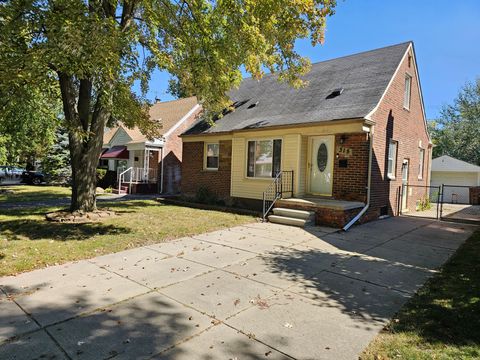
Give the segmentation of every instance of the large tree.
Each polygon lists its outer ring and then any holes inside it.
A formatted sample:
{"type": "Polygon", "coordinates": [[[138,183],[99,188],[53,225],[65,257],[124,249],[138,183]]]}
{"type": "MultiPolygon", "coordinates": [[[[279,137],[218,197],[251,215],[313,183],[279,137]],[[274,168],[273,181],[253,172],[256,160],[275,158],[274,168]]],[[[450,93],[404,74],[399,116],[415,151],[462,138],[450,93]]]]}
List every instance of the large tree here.
{"type": "Polygon", "coordinates": [[[440,118],[429,123],[433,140],[435,146],[433,150],[433,156],[449,155],[464,161],[480,165],[480,78],[473,82],[467,83],[460,91],[457,97],[451,105],[447,105],[443,107],[440,118]]]}
{"type": "Polygon", "coordinates": [[[336,0],[122,0],[9,0],[0,5],[0,89],[14,99],[17,90],[32,86],[58,84],[63,105],[64,127],[68,130],[72,170],[72,193],[71,210],[95,210],[95,171],[101,150],[104,127],[120,120],[131,126],[135,123],[149,135],[154,135],[157,130],[148,118],[145,99],[132,93],[132,85],[139,80],[144,95],[147,89],[150,75],[155,68],[168,71],[178,83],[182,93],[197,95],[208,113],[212,114],[230,106],[226,93],[241,81],[241,66],[254,77],[260,78],[265,71],[279,72],[281,80],[288,81],[294,86],[302,86],[300,78],[309,68],[308,60],[298,55],[293,47],[297,38],[310,38],[313,45],[323,42],[325,18],[333,13],[336,0]]]}

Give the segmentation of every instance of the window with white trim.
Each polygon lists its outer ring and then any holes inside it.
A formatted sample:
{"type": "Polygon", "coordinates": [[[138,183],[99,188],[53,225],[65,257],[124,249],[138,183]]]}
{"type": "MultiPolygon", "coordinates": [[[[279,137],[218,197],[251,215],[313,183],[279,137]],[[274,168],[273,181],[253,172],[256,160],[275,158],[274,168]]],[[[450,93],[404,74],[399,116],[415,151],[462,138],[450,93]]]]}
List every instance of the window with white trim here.
{"type": "Polygon", "coordinates": [[[218,170],[219,164],[219,144],[217,143],[207,143],[205,147],[205,169],[210,170],[218,170]]]}
{"type": "Polygon", "coordinates": [[[281,169],[281,151],[282,139],[269,139],[267,140],[252,140],[248,141],[247,162],[247,177],[262,178],[268,178],[275,177],[281,169]]]}
{"type": "Polygon", "coordinates": [[[411,93],[411,89],[412,77],[408,74],[405,75],[405,80],[404,99],[404,108],[408,110],[410,109],[411,93]]]}
{"type": "Polygon", "coordinates": [[[423,179],[424,165],[425,150],[422,148],[420,148],[419,151],[419,162],[418,175],[418,179],[423,179]]]}
{"type": "Polygon", "coordinates": [[[387,176],[392,179],[394,179],[396,175],[396,164],[397,152],[398,142],[393,140],[390,140],[388,149],[388,153],[387,176]]]}

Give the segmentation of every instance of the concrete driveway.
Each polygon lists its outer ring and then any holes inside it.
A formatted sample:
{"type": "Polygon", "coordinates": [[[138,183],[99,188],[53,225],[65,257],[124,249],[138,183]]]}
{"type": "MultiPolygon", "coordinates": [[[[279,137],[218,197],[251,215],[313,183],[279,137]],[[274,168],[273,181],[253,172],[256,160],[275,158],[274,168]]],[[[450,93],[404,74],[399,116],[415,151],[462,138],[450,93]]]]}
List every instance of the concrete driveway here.
{"type": "Polygon", "coordinates": [[[333,229],[315,227],[306,230],[271,224],[256,223],[68,264],[0,279],[0,359],[140,359],[147,358],[176,360],[251,359],[354,359],[409,297],[416,291],[474,230],[473,226],[438,222],[413,218],[392,218],[352,228],[348,233],[336,233],[333,229]]]}

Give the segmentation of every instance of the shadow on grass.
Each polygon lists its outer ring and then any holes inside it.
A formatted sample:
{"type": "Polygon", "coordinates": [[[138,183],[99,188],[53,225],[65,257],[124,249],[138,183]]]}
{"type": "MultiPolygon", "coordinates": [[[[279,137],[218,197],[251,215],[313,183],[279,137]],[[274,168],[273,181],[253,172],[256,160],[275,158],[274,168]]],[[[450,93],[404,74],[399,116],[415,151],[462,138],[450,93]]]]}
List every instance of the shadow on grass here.
{"type": "Polygon", "coordinates": [[[107,225],[100,223],[77,224],[67,223],[55,223],[42,219],[37,220],[29,219],[19,219],[15,220],[9,220],[0,222],[0,232],[10,240],[28,240],[51,239],[57,241],[73,241],[86,240],[94,236],[101,235],[116,235],[129,233],[130,229],[113,225],[107,225]]]}

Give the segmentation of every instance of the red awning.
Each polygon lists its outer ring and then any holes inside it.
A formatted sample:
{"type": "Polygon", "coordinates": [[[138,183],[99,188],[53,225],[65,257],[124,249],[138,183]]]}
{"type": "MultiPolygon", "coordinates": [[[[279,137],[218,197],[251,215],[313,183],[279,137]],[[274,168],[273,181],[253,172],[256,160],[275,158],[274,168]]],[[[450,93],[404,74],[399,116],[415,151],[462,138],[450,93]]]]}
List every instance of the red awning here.
{"type": "Polygon", "coordinates": [[[129,153],[126,146],[115,146],[103,152],[101,156],[102,159],[129,159],[129,153]]]}

